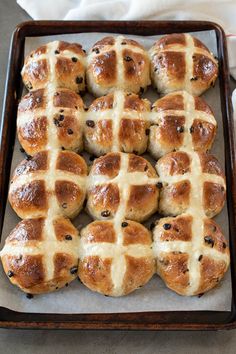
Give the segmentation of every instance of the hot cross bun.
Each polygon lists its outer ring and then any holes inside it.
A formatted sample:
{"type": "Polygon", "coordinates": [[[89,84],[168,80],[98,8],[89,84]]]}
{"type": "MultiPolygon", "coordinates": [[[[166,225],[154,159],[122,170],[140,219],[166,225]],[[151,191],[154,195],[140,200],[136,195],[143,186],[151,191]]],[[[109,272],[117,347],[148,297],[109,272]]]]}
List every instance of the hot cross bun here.
{"type": "Polygon", "coordinates": [[[77,230],[68,219],[66,219],[61,216],[54,215],[52,218],[39,218],[22,220],[14,229],[6,239],[5,245],[0,254],[4,270],[11,282],[19,287],[25,292],[35,294],[51,292],[67,285],[77,276],[78,262],[78,243],[79,239],[77,230]]]}
{"type": "Polygon", "coordinates": [[[18,106],[17,127],[18,139],[25,151],[30,155],[34,154],[45,149],[56,148],[62,148],[77,151],[82,150],[83,144],[82,140],[83,120],[83,102],[79,95],[68,89],[37,89],[39,90],[32,91],[22,98],[18,106]]]}
{"type": "Polygon", "coordinates": [[[218,64],[217,60],[204,44],[199,40],[189,34],[168,34],[156,42],[150,50],[149,52],[151,60],[151,73],[153,85],[155,86],[160,93],[166,94],[170,92],[181,90],[185,90],[194,95],[199,96],[211,86],[213,86],[218,75],[218,64]]]}
{"type": "Polygon", "coordinates": [[[154,230],[154,240],[153,249],[157,259],[157,272],[161,277],[169,288],[181,295],[195,295],[204,293],[216,286],[223,277],[228,268],[230,260],[229,250],[224,236],[220,228],[212,219],[202,218],[196,215],[184,214],[174,218],[170,217],[160,219],[154,230]]]}
{"type": "Polygon", "coordinates": [[[112,151],[135,152],[139,154],[144,153],[147,147],[147,143],[149,131],[149,122],[150,102],[146,99],[142,99],[137,95],[120,91],[115,91],[115,92],[96,99],[90,106],[86,116],[84,132],[85,140],[85,147],[87,151],[97,156],[99,156],[112,151]]]}
{"type": "Polygon", "coordinates": [[[87,166],[83,158],[72,151],[50,150],[40,152],[27,160],[22,161],[14,171],[10,186],[9,195],[9,201],[12,207],[19,217],[24,218],[44,217],[50,213],[54,214],[59,213],[68,217],[72,218],[76,216],[82,208],[86,193],[86,186],[87,166]]]}
{"type": "Polygon", "coordinates": [[[86,56],[80,44],[60,41],[55,41],[44,45],[33,51],[27,56],[21,73],[23,81],[28,90],[32,90],[44,88],[49,85],[55,88],[67,88],[77,92],[84,91],[85,87],[85,76],[86,56]]]}
{"type": "Polygon", "coordinates": [[[148,161],[141,157],[133,154],[117,153],[110,153],[95,160],[90,172],[88,179],[88,193],[87,208],[90,214],[96,219],[109,219],[114,217],[119,218],[126,218],[137,221],[142,221],[146,219],[156,211],[158,206],[158,196],[159,194],[157,186],[158,179],[155,170],[148,161]]]}
{"type": "Polygon", "coordinates": [[[138,43],[136,41],[119,36],[115,38],[116,37],[111,37],[106,37],[96,42],[90,51],[87,58],[87,71],[86,73],[88,90],[96,96],[101,96],[117,89],[125,90],[136,93],[143,92],[150,83],[149,59],[147,54],[143,47],[138,43]]]}
{"type": "Polygon", "coordinates": [[[125,295],[146,284],[152,276],[155,270],[155,264],[151,248],[152,241],[151,234],[143,225],[129,220],[118,221],[95,221],[87,226],[81,231],[80,258],[78,275],[83,283],[92,290],[106,295],[115,296],[120,296],[125,295]]]}
{"type": "Polygon", "coordinates": [[[214,140],[216,134],[217,124],[211,109],[202,98],[192,96],[185,91],[180,91],[171,93],[158,100],[152,105],[151,122],[148,150],[156,159],[174,150],[180,150],[184,148],[191,150],[206,151],[210,149],[214,140]]]}
{"type": "Polygon", "coordinates": [[[163,185],[160,193],[159,208],[160,213],[164,215],[177,215],[187,211],[199,213],[203,216],[212,217],[219,213],[223,208],[226,196],[226,190],[225,177],[222,169],[217,159],[212,155],[205,153],[189,152],[180,151],[167,154],[157,161],[156,169],[160,177],[160,181],[163,185]]]}

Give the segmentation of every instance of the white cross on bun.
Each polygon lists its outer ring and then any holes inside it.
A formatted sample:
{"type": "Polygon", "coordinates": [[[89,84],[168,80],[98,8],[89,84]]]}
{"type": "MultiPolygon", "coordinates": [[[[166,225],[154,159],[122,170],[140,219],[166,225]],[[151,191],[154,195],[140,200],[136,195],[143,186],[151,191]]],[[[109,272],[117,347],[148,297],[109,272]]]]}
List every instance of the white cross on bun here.
{"type": "Polygon", "coordinates": [[[175,217],[167,217],[159,220],[154,230],[154,241],[153,248],[157,261],[157,272],[161,277],[169,288],[181,295],[185,295],[190,296],[204,293],[216,286],[223,277],[228,268],[230,260],[229,249],[224,236],[219,226],[212,219],[200,218],[197,215],[185,214],[175,217]]]}
{"type": "Polygon", "coordinates": [[[86,226],[81,232],[81,237],[79,270],[78,274],[82,283],[92,290],[110,296],[123,296],[146,284],[152,276],[155,270],[155,262],[151,251],[152,240],[151,233],[143,225],[133,221],[128,220],[118,221],[95,221],[86,226]]]}
{"type": "Polygon", "coordinates": [[[202,42],[189,34],[168,34],[156,42],[150,50],[149,52],[151,63],[151,71],[152,83],[160,93],[165,94],[175,91],[184,90],[195,96],[199,96],[211,86],[213,86],[218,75],[218,62],[214,56],[202,42]]]}
{"type": "Polygon", "coordinates": [[[206,151],[210,149],[213,143],[216,134],[217,124],[212,111],[208,104],[202,98],[193,96],[184,91],[179,91],[177,92],[171,93],[156,101],[152,106],[151,121],[148,150],[153,156],[157,159],[169,152],[176,150],[180,150],[184,148],[190,150],[206,151]]]}
{"type": "Polygon", "coordinates": [[[9,201],[12,207],[19,217],[24,218],[45,217],[48,213],[55,214],[60,213],[65,216],[72,218],[76,216],[82,208],[86,193],[86,186],[87,166],[83,158],[72,151],[50,150],[46,150],[36,154],[31,158],[22,161],[15,170],[10,184],[9,197],[9,201]]]}
{"type": "Polygon", "coordinates": [[[224,173],[217,159],[212,155],[206,153],[202,153],[182,151],[168,153],[157,161],[156,168],[162,184],[162,188],[160,192],[159,209],[160,213],[164,215],[177,215],[188,211],[197,213],[203,216],[212,217],[218,214],[222,209],[224,205],[226,196],[226,186],[224,173]]]}
{"type": "Polygon", "coordinates": [[[95,43],[88,54],[87,61],[87,71],[86,73],[88,90],[96,96],[101,96],[118,89],[136,93],[143,92],[150,83],[150,79],[149,60],[148,55],[144,48],[137,42],[122,36],[114,37],[110,36],[102,39],[95,43]]]}
{"type": "Polygon", "coordinates": [[[12,231],[5,241],[5,245],[0,254],[4,270],[10,281],[26,293],[37,294],[51,292],[65,286],[77,277],[79,236],[77,230],[68,219],[55,215],[51,218],[39,218],[22,220],[12,231]]]}
{"type": "Polygon", "coordinates": [[[144,153],[147,147],[149,122],[150,102],[146,99],[141,99],[138,95],[121,91],[116,91],[114,92],[102,97],[98,98],[89,106],[89,110],[86,114],[86,119],[84,127],[85,149],[89,152],[97,156],[99,156],[112,151],[135,152],[139,154],[144,153]]]}
{"type": "Polygon", "coordinates": [[[81,151],[83,146],[82,138],[83,124],[83,115],[84,111],[83,106],[83,102],[80,96],[73,91],[66,89],[39,89],[30,92],[22,98],[18,106],[17,123],[17,128],[18,138],[20,143],[26,152],[30,155],[34,154],[45,149],[56,148],[63,148],[76,151],[81,151]]]}
{"type": "Polygon", "coordinates": [[[95,160],[91,169],[88,179],[88,190],[87,209],[93,218],[98,219],[109,219],[114,217],[119,218],[126,218],[140,222],[145,220],[157,210],[158,204],[158,198],[159,192],[157,186],[158,179],[155,170],[149,162],[143,158],[134,154],[118,153],[110,153],[95,160]]]}
{"type": "Polygon", "coordinates": [[[60,41],[55,41],[46,44],[31,52],[25,59],[24,66],[21,73],[24,84],[28,90],[32,90],[44,88],[49,85],[54,87],[67,88],[77,92],[84,91],[85,87],[85,78],[86,56],[85,52],[83,50],[81,45],[77,43],[71,43],[60,41]]]}

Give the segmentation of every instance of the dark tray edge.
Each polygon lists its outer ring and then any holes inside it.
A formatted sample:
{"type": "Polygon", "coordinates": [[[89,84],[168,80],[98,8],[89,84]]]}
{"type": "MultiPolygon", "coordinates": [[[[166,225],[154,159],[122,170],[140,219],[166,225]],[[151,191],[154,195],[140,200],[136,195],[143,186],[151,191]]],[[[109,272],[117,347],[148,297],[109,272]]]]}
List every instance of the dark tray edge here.
{"type": "MultiPolygon", "coordinates": [[[[215,30],[218,38],[218,50],[224,58],[220,63],[220,70],[225,74],[220,76],[221,101],[224,124],[225,149],[227,184],[231,186],[231,191],[228,187],[227,198],[231,235],[236,235],[236,187],[233,183],[236,179],[236,164],[234,146],[235,139],[234,134],[229,84],[229,75],[228,60],[225,35],[223,29],[217,24],[205,21],[124,21],[37,21],[27,21],[18,25],[13,33],[9,58],[3,107],[3,118],[1,126],[0,178],[0,192],[2,197],[0,201],[0,228],[2,224],[7,197],[8,184],[11,160],[13,149],[8,142],[14,141],[15,133],[15,123],[17,100],[20,95],[22,85],[19,72],[22,62],[18,60],[24,48],[24,36],[35,36],[39,35],[38,30],[40,26],[40,35],[53,35],[65,33],[84,32],[94,32],[96,28],[100,28],[99,32],[120,32],[132,34],[135,27],[135,34],[152,35],[158,27],[158,34],[189,31],[215,30]]],[[[49,320],[40,320],[46,314],[27,314],[19,313],[0,307],[0,327],[9,328],[52,329],[118,329],[141,330],[208,330],[231,329],[236,328],[235,296],[236,292],[236,250],[232,236],[230,241],[231,251],[231,268],[233,292],[232,312],[195,312],[204,317],[204,322],[199,321],[194,323],[190,321],[189,314],[194,312],[165,312],[106,314],[90,314],[76,315],[76,320],[71,319],[72,315],[48,315],[49,320]],[[166,322],[166,317],[171,314],[175,316],[175,323],[166,322]],[[159,322],[154,320],[157,314],[164,319],[159,322]],[[215,313],[215,320],[209,322],[208,317],[215,313]],[[38,318],[33,320],[23,320],[23,316],[38,318]],[[63,316],[69,316],[69,320],[63,321],[63,316]],[[178,322],[178,317],[187,322],[178,322]]]]}

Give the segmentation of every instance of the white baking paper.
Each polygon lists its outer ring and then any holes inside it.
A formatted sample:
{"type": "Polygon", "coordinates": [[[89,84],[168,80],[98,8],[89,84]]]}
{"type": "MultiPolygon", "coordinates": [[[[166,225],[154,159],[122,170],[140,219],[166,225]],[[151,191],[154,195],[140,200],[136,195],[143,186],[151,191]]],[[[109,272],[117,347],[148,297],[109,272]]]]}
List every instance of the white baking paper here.
{"type": "MultiPolygon", "coordinates": [[[[33,296],[35,297],[29,300],[19,289],[11,284],[0,265],[0,305],[13,310],[23,312],[52,313],[107,313],[161,311],[182,311],[207,310],[230,311],[231,303],[231,276],[229,271],[217,287],[201,297],[184,297],[176,294],[167,288],[162,280],[156,274],[148,284],[127,296],[120,298],[105,297],[88,289],[77,280],[73,282],[66,288],[50,294],[33,296]]],[[[82,44],[84,49],[88,50],[95,42],[109,34],[105,33],[83,33],[79,34],[26,38],[25,54],[45,43],[55,40],[63,40],[71,42],[78,42],[82,44]]],[[[217,81],[215,87],[208,90],[204,95],[204,97],[213,110],[218,124],[218,133],[212,151],[224,167],[224,144],[219,86],[217,81]]],[[[6,209],[2,236],[1,247],[2,249],[6,237],[20,220],[13,211],[8,203],[6,209]]],[[[216,36],[214,31],[205,31],[203,32],[195,32],[194,35],[198,38],[217,56],[216,36]]],[[[228,240],[228,225],[227,206],[225,206],[223,211],[215,219],[223,230],[228,240]]],[[[148,49],[153,45],[154,41],[162,36],[151,36],[147,37],[126,35],[128,37],[136,39],[148,49]]],[[[12,165],[12,171],[23,158],[19,150],[19,144],[16,140],[14,151],[12,165]]],[[[74,221],[75,226],[79,228],[92,220],[85,213],[81,213],[74,221]]],[[[159,97],[154,90],[150,89],[144,96],[148,98],[153,102],[159,97]]],[[[88,95],[84,97],[85,103],[92,100],[88,95]]],[[[157,215],[151,218],[156,219],[157,215]]]]}

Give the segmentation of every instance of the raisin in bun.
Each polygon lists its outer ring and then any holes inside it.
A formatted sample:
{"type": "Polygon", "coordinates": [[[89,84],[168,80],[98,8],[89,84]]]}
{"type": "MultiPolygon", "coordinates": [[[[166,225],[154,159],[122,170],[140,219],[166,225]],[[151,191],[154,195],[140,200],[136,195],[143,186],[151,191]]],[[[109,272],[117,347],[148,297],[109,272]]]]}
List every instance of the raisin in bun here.
{"type": "Polygon", "coordinates": [[[196,150],[204,152],[210,149],[213,143],[216,134],[217,124],[211,109],[203,99],[199,97],[195,97],[189,94],[185,91],[180,91],[171,93],[158,100],[152,105],[151,122],[149,138],[148,150],[155,158],[159,158],[169,152],[185,148],[189,150],[196,150]]]}
{"type": "Polygon", "coordinates": [[[25,59],[24,65],[21,73],[23,81],[28,90],[32,90],[44,88],[51,84],[55,88],[67,88],[77,92],[84,91],[85,87],[85,76],[86,56],[80,44],[60,41],[55,41],[46,44],[31,52],[25,59]]]}
{"type": "Polygon", "coordinates": [[[170,34],[163,37],[155,43],[149,52],[151,60],[151,73],[153,85],[155,86],[160,93],[166,94],[170,92],[181,90],[185,90],[194,95],[195,96],[199,96],[211,86],[213,86],[218,75],[218,63],[214,56],[202,42],[189,34],[170,34]]]}
{"type": "Polygon", "coordinates": [[[160,213],[164,215],[177,215],[187,211],[197,213],[203,216],[212,217],[219,213],[223,208],[226,196],[226,190],[225,177],[222,169],[217,159],[212,155],[205,153],[189,152],[180,151],[167,154],[157,161],[156,168],[162,184],[162,188],[160,193],[159,208],[160,213]]]}
{"type": "Polygon", "coordinates": [[[102,39],[95,43],[88,54],[87,61],[87,71],[86,73],[88,90],[96,96],[101,96],[117,89],[125,90],[136,93],[143,92],[150,83],[149,59],[146,51],[140,44],[133,40],[122,37],[124,36],[113,37],[109,36],[102,39]]]}
{"type": "Polygon", "coordinates": [[[12,207],[19,217],[24,218],[44,217],[49,213],[59,213],[71,218],[75,217],[81,209],[86,195],[86,186],[87,166],[83,158],[72,151],[50,150],[40,152],[27,160],[22,161],[14,171],[10,186],[9,195],[9,201],[12,207]]]}
{"type": "Polygon", "coordinates": [[[228,268],[230,260],[229,250],[224,236],[220,228],[212,219],[204,218],[202,219],[190,214],[184,214],[174,218],[170,217],[160,219],[153,232],[154,238],[153,250],[157,258],[157,272],[161,277],[169,288],[181,295],[195,295],[204,293],[216,286],[223,277],[228,268]]]}
{"type": "Polygon", "coordinates": [[[81,236],[79,270],[78,274],[81,281],[90,289],[109,296],[123,296],[146,284],[152,276],[155,270],[155,264],[151,247],[152,242],[151,233],[142,225],[133,221],[127,220],[121,222],[113,221],[95,221],[84,228],[81,232],[81,236]]]}
{"type": "Polygon", "coordinates": [[[148,161],[141,157],[133,154],[117,153],[110,153],[95,160],[91,169],[88,179],[88,193],[87,208],[92,217],[96,219],[109,219],[115,216],[118,218],[126,218],[137,221],[142,221],[146,219],[156,211],[158,206],[158,198],[159,192],[156,184],[158,180],[155,170],[148,161]]]}
{"type": "Polygon", "coordinates": [[[79,239],[77,230],[68,219],[56,215],[51,218],[47,218],[25,219],[18,223],[18,224],[6,239],[4,247],[0,254],[4,270],[10,281],[26,293],[37,294],[51,292],[67,285],[77,277],[79,246],[78,241],[79,239]]]}
{"type": "Polygon", "coordinates": [[[17,128],[18,138],[20,143],[26,152],[30,155],[34,154],[45,149],[58,148],[62,148],[77,151],[81,151],[83,147],[82,137],[83,123],[83,117],[84,111],[83,106],[83,102],[79,95],[68,89],[44,89],[46,88],[32,91],[23,97],[20,102],[18,107],[17,124],[17,128]]]}
{"type": "Polygon", "coordinates": [[[97,156],[105,154],[112,151],[135,152],[139,154],[144,153],[147,147],[149,129],[149,122],[150,102],[146,99],[141,99],[138,95],[119,91],[115,91],[115,92],[96,99],[90,106],[86,115],[84,128],[85,144],[85,149],[89,152],[97,156]]]}

